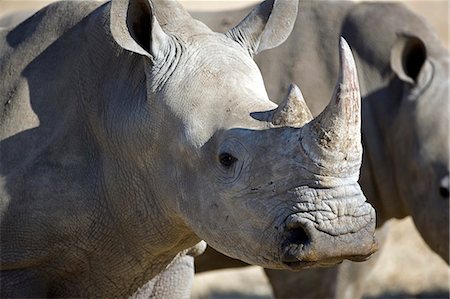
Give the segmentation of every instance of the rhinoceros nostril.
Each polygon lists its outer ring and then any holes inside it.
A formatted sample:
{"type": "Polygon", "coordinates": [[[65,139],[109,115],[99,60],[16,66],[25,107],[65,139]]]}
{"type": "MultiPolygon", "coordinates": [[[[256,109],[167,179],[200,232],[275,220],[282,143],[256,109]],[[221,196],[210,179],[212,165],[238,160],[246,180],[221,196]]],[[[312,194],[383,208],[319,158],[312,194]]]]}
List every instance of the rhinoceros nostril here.
{"type": "Polygon", "coordinates": [[[449,176],[447,175],[441,180],[439,190],[440,195],[444,198],[448,199],[449,197],[449,176]]]}
{"type": "Polygon", "coordinates": [[[306,246],[311,242],[309,237],[304,228],[299,225],[293,227],[290,225],[288,225],[287,230],[287,234],[284,245],[284,252],[283,256],[282,261],[286,263],[294,263],[299,261],[298,257],[300,253],[304,251],[306,246]]]}
{"type": "Polygon", "coordinates": [[[310,243],[310,239],[303,227],[300,226],[289,230],[289,234],[287,239],[288,243],[297,245],[301,245],[298,247],[303,247],[310,243]]]}

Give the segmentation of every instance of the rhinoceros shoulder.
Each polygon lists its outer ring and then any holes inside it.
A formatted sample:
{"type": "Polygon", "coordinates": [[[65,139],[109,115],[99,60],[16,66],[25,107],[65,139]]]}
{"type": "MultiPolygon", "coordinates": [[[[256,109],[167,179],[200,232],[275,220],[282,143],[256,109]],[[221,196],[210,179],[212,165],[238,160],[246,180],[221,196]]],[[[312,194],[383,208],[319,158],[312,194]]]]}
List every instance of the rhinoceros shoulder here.
{"type": "MultiPolygon", "coordinates": [[[[5,123],[7,119],[13,117],[8,113],[11,109],[11,105],[15,98],[24,98],[20,93],[25,91],[25,85],[23,81],[24,71],[30,63],[40,56],[48,47],[83,19],[96,8],[102,4],[101,2],[89,1],[79,1],[75,2],[67,1],[62,1],[51,4],[40,10],[30,17],[13,28],[0,30],[0,102],[2,109],[0,109],[0,127],[5,127],[5,123]]],[[[11,135],[6,132],[1,133],[2,138],[11,135]]]]}

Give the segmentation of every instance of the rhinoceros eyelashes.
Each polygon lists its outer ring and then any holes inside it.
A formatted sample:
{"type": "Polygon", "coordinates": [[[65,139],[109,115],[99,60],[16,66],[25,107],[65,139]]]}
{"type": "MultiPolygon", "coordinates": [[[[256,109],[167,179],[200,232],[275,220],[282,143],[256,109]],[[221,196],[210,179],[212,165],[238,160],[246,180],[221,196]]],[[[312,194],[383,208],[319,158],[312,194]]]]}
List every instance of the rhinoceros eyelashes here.
{"type": "Polygon", "coordinates": [[[227,168],[230,168],[238,159],[232,155],[228,153],[224,152],[226,153],[221,153],[219,156],[219,160],[221,164],[222,165],[227,168]]]}

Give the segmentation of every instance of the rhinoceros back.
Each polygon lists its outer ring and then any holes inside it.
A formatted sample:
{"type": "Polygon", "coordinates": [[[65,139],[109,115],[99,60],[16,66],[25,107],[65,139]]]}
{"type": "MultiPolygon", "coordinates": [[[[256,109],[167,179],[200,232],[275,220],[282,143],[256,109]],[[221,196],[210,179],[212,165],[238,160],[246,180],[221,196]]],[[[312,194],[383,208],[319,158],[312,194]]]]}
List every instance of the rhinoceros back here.
{"type": "MultiPolygon", "coordinates": [[[[101,5],[101,2],[90,2],[86,1],[68,2],[61,1],[47,6],[13,28],[0,31],[0,101],[2,109],[0,109],[0,138],[3,139],[23,130],[37,126],[39,122],[30,103],[29,89],[27,79],[24,75],[25,69],[53,43],[78,23],[97,7],[101,5]]],[[[39,72],[45,72],[51,70],[39,70],[39,72]]]]}

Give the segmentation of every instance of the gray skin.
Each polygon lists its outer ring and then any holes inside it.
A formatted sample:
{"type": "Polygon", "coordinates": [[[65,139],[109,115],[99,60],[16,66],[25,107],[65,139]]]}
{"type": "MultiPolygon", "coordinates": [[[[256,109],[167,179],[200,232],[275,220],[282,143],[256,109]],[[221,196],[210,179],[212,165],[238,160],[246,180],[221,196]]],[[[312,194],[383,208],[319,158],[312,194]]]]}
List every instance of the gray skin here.
{"type": "MultiPolygon", "coordinates": [[[[421,235],[430,247],[448,263],[449,259],[449,113],[449,54],[430,27],[425,21],[401,4],[385,3],[364,3],[358,4],[340,1],[300,1],[298,19],[292,34],[281,47],[264,53],[256,58],[271,98],[277,99],[288,82],[300,82],[306,100],[313,113],[317,114],[323,107],[333,88],[331,83],[338,70],[338,60],[334,50],[338,36],[346,38],[354,52],[359,76],[362,98],[362,123],[364,152],[360,183],[366,196],[377,210],[377,234],[383,239],[386,233],[385,222],[392,218],[403,218],[410,215],[421,235]]],[[[282,298],[359,298],[364,290],[364,282],[376,260],[372,260],[362,264],[346,263],[329,269],[314,269],[291,273],[284,271],[266,270],[276,296],[282,298]]],[[[194,17],[203,21],[214,30],[221,31],[235,23],[236,18],[245,13],[244,10],[212,13],[193,13],[194,17]]],[[[196,268],[199,272],[214,269],[242,266],[242,262],[230,259],[210,249],[196,260],[196,268]]]]}
{"type": "Polygon", "coordinates": [[[191,289],[194,277],[194,258],[202,253],[206,249],[206,244],[204,241],[201,246],[197,246],[182,252],[168,265],[166,269],[157,275],[138,289],[129,299],[157,298],[172,299],[190,298],[191,289]]]}
{"type": "Polygon", "coordinates": [[[293,84],[280,106],[269,100],[259,71],[251,56],[282,43],[291,32],[297,13],[296,1],[266,1],[252,11],[240,24],[224,34],[215,33],[193,18],[176,1],[116,0],[104,4],[96,2],[59,2],[46,7],[13,29],[0,31],[0,86],[1,186],[0,190],[1,232],[1,297],[129,297],[147,282],[151,290],[141,289],[136,295],[187,296],[192,274],[190,252],[202,252],[202,238],[223,253],[247,262],[271,268],[294,269],[339,263],[344,259],[364,260],[375,251],[375,215],[357,183],[362,156],[360,125],[360,97],[355,64],[347,43],[342,38],[339,47],[341,65],[335,90],[328,105],[320,115],[313,119],[298,88],[293,84]],[[176,281],[177,289],[166,291],[174,285],[170,275],[187,273],[183,281],[176,281]]]}

